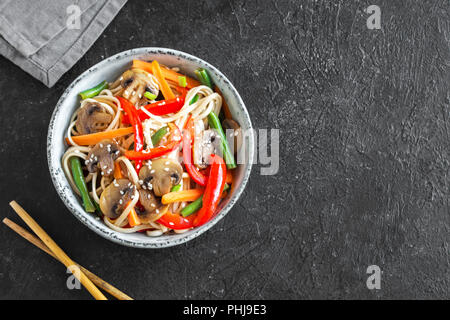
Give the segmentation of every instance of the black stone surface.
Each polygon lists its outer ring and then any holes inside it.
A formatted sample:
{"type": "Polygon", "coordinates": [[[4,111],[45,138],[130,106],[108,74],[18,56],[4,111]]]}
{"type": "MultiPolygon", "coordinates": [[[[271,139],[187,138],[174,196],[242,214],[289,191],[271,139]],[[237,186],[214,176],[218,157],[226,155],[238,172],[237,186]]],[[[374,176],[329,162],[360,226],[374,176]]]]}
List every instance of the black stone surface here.
{"type": "MultiPolygon", "coordinates": [[[[449,233],[449,112],[450,14],[448,1],[259,1],[130,1],[85,56],[50,90],[4,58],[0,59],[1,118],[1,151],[0,190],[1,216],[20,222],[8,205],[9,200],[17,199],[75,260],[135,298],[142,299],[217,299],[402,298],[450,298],[449,233]],[[260,165],[255,166],[245,193],[227,217],[210,231],[185,245],[161,250],[140,250],[118,246],[94,234],[69,213],[55,192],[48,172],[45,147],[48,122],[57,100],[69,83],[90,66],[120,51],[141,46],[157,46],[178,49],[203,58],[223,71],[236,86],[247,106],[255,128],[280,128],[280,171],[274,176],[260,176],[260,165]],[[371,4],[380,5],[382,30],[368,30],[364,9],[371,4]],[[382,269],[381,290],[368,290],[366,268],[374,263],[382,269]]],[[[65,268],[2,225],[0,231],[0,299],[91,299],[86,290],[67,290],[65,268]]]]}

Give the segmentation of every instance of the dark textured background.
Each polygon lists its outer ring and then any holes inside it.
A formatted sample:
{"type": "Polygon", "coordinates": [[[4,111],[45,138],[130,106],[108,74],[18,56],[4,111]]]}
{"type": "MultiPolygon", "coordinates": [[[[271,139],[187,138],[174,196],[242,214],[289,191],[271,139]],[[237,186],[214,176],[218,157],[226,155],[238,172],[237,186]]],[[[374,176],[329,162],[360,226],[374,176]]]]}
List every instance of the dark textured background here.
{"type": "MultiPolygon", "coordinates": [[[[7,204],[16,198],[75,260],[134,297],[139,299],[228,298],[287,298],[450,298],[449,231],[449,119],[450,9],[447,1],[254,1],[130,1],[85,56],[50,90],[5,59],[0,57],[1,129],[0,150],[1,154],[0,187],[1,215],[19,221],[7,204]],[[178,49],[203,58],[223,71],[241,93],[256,128],[277,128],[281,129],[280,150],[280,170],[276,176],[260,176],[260,166],[255,167],[245,193],[225,219],[205,234],[185,245],[161,250],[139,250],[116,245],[94,234],[69,213],[55,192],[48,172],[45,148],[48,122],[57,100],[67,86],[83,71],[104,58],[127,49],[144,46],[158,46],[178,49]],[[380,5],[382,12],[382,30],[367,30],[364,9],[371,4],[380,5]],[[383,270],[381,291],[366,289],[366,267],[373,263],[383,270]]],[[[14,234],[4,226],[0,226],[0,298],[91,299],[86,290],[67,291],[65,268],[14,234]]]]}

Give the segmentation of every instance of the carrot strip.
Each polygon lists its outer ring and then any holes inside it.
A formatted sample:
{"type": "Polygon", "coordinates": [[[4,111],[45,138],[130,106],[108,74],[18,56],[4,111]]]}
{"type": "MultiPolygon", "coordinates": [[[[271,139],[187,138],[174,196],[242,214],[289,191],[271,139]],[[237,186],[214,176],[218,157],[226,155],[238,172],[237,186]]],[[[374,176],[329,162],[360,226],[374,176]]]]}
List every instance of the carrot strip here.
{"type": "Polygon", "coordinates": [[[118,161],[117,160],[114,164],[114,177],[117,181],[117,179],[122,179],[123,177],[121,170],[121,169],[120,165],[118,161]]]}
{"type": "Polygon", "coordinates": [[[192,117],[192,114],[189,113],[189,115],[186,121],[186,122],[183,127],[183,130],[186,130],[187,128],[187,126],[192,117]]]}
{"type": "MultiPolygon", "coordinates": [[[[166,68],[163,66],[159,69],[161,69],[162,76],[166,79],[176,84],[179,82],[178,77],[183,75],[170,69],[166,68]]],[[[153,71],[151,63],[145,61],[137,60],[133,60],[132,68],[135,68],[143,70],[153,74],[153,71]]],[[[202,84],[198,81],[190,77],[186,76],[187,88],[190,89],[200,85],[202,84]]]]}
{"type": "Polygon", "coordinates": [[[141,222],[135,210],[133,207],[128,215],[128,221],[130,226],[133,227],[141,224],[141,222]]]}
{"type": "Polygon", "coordinates": [[[226,183],[231,185],[233,181],[233,177],[231,171],[227,171],[226,178],[226,183]]]}
{"type": "Polygon", "coordinates": [[[176,97],[175,96],[167,82],[163,76],[162,73],[161,69],[158,62],[159,61],[153,60],[152,64],[151,62],[153,74],[158,80],[161,86],[161,90],[166,100],[167,99],[173,99],[176,97]]]}
{"type": "MultiPolygon", "coordinates": [[[[76,144],[81,145],[93,145],[105,139],[111,139],[119,137],[133,133],[133,127],[124,127],[126,128],[121,128],[114,130],[84,135],[74,136],[73,135],[72,139],[76,144]]],[[[71,146],[71,143],[67,137],[66,142],[71,146]]]]}
{"type": "Polygon", "coordinates": [[[161,200],[163,204],[167,204],[175,202],[190,202],[194,201],[200,197],[203,194],[204,190],[202,189],[192,189],[188,190],[185,190],[173,192],[170,192],[162,196],[162,200],[161,200]]]}

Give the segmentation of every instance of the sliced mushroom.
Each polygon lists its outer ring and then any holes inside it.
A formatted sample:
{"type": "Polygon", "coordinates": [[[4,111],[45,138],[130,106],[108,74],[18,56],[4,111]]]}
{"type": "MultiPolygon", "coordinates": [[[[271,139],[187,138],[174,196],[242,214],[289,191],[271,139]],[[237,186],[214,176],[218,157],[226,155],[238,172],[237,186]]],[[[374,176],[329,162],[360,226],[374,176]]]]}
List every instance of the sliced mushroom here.
{"type": "Polygon", "coordinates": [[[86,163],[87,168],[89,172],[93,173],[100,169],[103,176],[110,176],[114,171],[114,162],[119,156],[120,152],[119,148],[117,144],[111,140],[105,139],[100,142],[93,147],[90,151],[87,158],[86,163]]]}
{"type": "Polygon", "coordinates": [[[99,205],[101,210],[104,215],[111,219],[117,219],[126,207],[129,201],[131,201],[134,194],[135,186],[127,179],[121,179],[114,181],[102,192],[99,205]]]}
{"type": "Polygon", "coordinates": [[[208,130],[204,130],[203,121],[197,119],[194,123],[194,135],[195,133],[193,148],[193,161],[196,166],[202,169],[206,168],[211,154],[215,154],[218,153],[220,141],[220,136],[212,129],[208,130]]]}
{"type": "Polygon", "coordinates": [[[127,99],[133,104],[139,101],[143,104],[145,103],[146,99],[144,96],[144,92],[148,91],[154,94],[158,95],[158,90],[153,86],[150,76],[146,72],[142,72],[138,70],[127,70],[122,74],[121,87],[124,89],[122,93],[122,97],[127,99]]]}
{"type": "Polygon", "coordinates": [[[76,129],[79,134],[89,134],[98,132],[103,131],[106,129],[113,119],[113,116],[105,111],[104,107],[98,102],[89,102],[82,108],[78,111],[77,120],[75,125],[76,129]]]}
{"type": "Polygon", "coordinates": [[[241,148],[243,140],[242,132],[241,128],[237,122],[231,119],[226,119],[222,122],[222,126],[224,130],[230,149],[234,151],[235,155],[240,148],[241,148]]]}
{"type": "Polygon", "coordinates": [[[153,190],[155,195],[160,197],[169,192],[170,192],[171,187],[179,183],[181,180],[183,170],[181,166],[178,161],[172,159],[164,158],[160,158],[153,161],[147,165],[143,166],[139,173],[139,179],[142,180],[142,186],[144,189],[153,190]]]}
{"type": "Polygon", "coordinates": [[[163,215],[167,212],[168,205],[162,205],[160,199],[156,198],[153,192],[145,189],[139,189],[139,200],[144,210],[143,211],[136,208],[136,212],[138,215],[141,222],[147,224],[155,221],[159,219],[163,215]]]}

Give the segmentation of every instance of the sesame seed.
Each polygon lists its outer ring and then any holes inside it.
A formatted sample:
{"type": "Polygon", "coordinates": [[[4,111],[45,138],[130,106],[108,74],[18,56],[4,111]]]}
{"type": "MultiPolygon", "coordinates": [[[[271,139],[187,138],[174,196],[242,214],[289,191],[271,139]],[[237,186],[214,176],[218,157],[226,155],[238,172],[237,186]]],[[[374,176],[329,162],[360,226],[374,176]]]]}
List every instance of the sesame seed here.
{"type": "Polygon", "coordinates": [[[167,172],[169,171],[169,168],[168,169],[167,167],[163,169],[167,172]]]}
{"type": "Polygon", "coordinates": [[[155,170],[154,169],[149,172],[151,173],[155,173],[155,170]]]}

